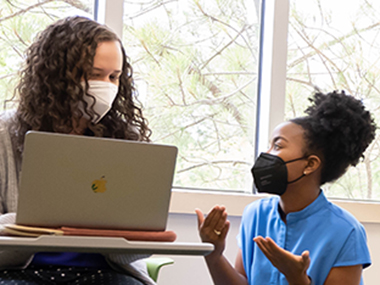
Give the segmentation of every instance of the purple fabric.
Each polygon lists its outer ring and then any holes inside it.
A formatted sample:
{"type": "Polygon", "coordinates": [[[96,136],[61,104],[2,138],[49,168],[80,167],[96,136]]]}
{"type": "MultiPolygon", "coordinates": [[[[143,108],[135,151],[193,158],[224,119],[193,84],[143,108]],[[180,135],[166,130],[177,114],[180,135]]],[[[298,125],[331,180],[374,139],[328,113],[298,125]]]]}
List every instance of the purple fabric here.
{"type": "Polygon", "coordinates": [[[83,267],[98,268],[110,268],[103,255],[94,253],[86,253],[64,252],[40,252],[36,253],[31,264],[36,265],[49,265],[72,266],[83,267]]]}

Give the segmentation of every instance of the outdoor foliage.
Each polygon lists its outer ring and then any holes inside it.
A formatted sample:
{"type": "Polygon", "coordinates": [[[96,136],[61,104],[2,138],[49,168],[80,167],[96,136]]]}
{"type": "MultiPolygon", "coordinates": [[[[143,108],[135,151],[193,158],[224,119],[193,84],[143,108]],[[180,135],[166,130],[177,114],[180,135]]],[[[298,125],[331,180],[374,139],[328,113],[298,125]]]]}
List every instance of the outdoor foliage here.
{"type": "MultiPolygon", "coordinates": [[[[336,90],[343,90],[347,93],[363,100],[364,104],[373,114],[376,122],[380,127],[380,64],[380,24],[378,16],[380,12],[380,3],[376,0],[347,1],[339,0],[330,1],[326,0],[291,0],[291,6],[288,45],[287,98],[286,114],[288,118],[302,115],[303,111],[308,104],[307,98],[315,88],[325,92],[336,90]]],[[[335,183],[326,187],[328,196],[362,199],[380,199],[380,173],[379,142],[380,134],[378,131],[375,141],[367,150],[363,162],[354,168],[349,169],[348,173],[335,183]]]]}
{"type": "Polygon", "coordinates": [[[252,191],[252,180],[250,172],[253,162],[253,144],[255,120],[259,34],[259,5],[250,0],[179,0],[177,1],[125,1],[125,15],[124,44],[132,61],[135,72],[135,78],[148,120],[153,131],[153,141],[177,145],[180,150],[174,185],[187,188],[243,190],[252,191]]]}
{"type": "MultiPolygon", "coordinates": [[[[177,187],[204,189],[251,191],[252,181],[250,170],[253,163],[258,60],[259,56],[260,0],[125,0],[123,42],[132,63],[139,100],[143,103],[144,111],[152,129],[154,142],[177,145],[179,152],[175,182],[177,187]]],[[[291,0],[288,46],[288,55],[286,119],[301,115],[308,103],[307,97],[317,88],[325,92],[339,89],[362,99],[380,124],[379,64],[380,52],[378,36],[380,27],[378,18],[380,5],[377,0],[344,1],[340,0],[291,0]]],[[[78,14],[91,17],[93,0],[2,0],[0,6],[0,101],[11,98],[17,79],[17,72],[24,57],[24,52],[38,32],[57,19],[70,15],[78,14]]],[[[380,180],[379,133],[375,142],[368,148],[363,162],[334,184],[325,187],[329,196],[360,199],[380,199],[380,180]]]]}
{"type": "MultiPolygon", "coordinates": [[[[33,41],[38,32],[42,31],[45,27],[63,17],[77,14],[91,17],[93,0],[62,0],[58,1],[48,0],[1,0],[0,3],[0,94],[0,102],[11,98],[14,93],[14,89],[18,79],[18,72],[23,61],[25,50],[33,41]]],[[[4,104],[0,104],[0,110],[4,109],[4,104]]],[[[13,107],[8,102],[7,108],[13,107]]]]}

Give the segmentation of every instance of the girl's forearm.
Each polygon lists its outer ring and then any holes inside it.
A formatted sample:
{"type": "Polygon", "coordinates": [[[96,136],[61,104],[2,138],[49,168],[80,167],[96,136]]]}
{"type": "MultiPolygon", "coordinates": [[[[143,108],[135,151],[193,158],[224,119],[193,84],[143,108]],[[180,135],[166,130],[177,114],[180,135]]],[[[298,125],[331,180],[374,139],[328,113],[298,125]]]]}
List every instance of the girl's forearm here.
{"type": "Polygon", "coordinates": [[[247,285],[248,283],[246,277],[239,273],[230,263],[223,255],[217,255],[212,253],[205,257],[206,262],[210,272],[212,278],[215,285],[247,285]]]}

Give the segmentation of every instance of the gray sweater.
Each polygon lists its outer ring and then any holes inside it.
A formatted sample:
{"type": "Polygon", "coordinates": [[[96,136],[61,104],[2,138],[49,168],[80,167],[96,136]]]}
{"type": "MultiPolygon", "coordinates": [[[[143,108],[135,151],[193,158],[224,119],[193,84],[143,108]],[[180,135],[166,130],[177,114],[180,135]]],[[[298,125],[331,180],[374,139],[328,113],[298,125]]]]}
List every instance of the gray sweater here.
{"type": "MultiPolygon", "coordinates": [[[[18,189],[18,178],[21,168],[21,158],[15,153],[11,138],[10,131],[13,122],[14,112],[8,111],[0,114],[0,235],[4,234],[2,225],[11,223],[15,223],[17,205],[18,189]]],[[[156,283],[148,276],[145,263],[142,258],[148,257],[144,255],[128,254],[106,254],[105,257],[110,266],[116,270],[124,272],[137,278],[145,284],[151,285],[156,283]]],[[[18,269],[26,268],[33,258],[34,252],[11,250],[0,250],[0,269],[18,269]]]]}

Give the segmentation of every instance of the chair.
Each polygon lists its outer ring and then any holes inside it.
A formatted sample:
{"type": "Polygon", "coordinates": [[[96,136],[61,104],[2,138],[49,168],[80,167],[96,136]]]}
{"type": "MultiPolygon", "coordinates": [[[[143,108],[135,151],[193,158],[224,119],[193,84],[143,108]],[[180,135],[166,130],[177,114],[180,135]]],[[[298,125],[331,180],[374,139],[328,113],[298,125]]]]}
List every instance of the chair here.
{"type": "Polygon", "coordinates": [[[169,265],[174,263],[174,260],[170,258],[164,257],[159,257],[161,258],[156,257],[146,258],[145,260],[147,267],[148,272],[150,277],[156,282],[157,281],[159,272],[162,266],[169,265]]]}

